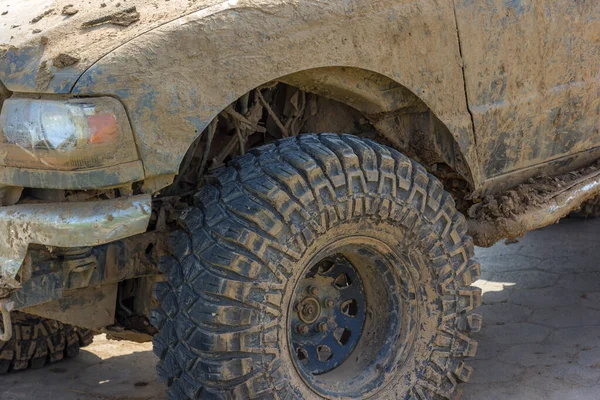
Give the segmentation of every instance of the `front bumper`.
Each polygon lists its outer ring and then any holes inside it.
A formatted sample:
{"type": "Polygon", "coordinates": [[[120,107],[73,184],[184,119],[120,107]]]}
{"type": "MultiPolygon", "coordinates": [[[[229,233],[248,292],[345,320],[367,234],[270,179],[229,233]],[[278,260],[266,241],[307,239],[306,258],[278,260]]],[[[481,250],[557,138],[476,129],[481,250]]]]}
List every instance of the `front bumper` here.
{"type": "Polygon", "coordinates": [[[88,202],[56,203],[16,205],[0,208],[0,296],[19,287],[20,283],[16,278],[26,256],[29,244],[36,244],[57,247],[78,247],[95,246],[126,238],[146,231],[151,215],[151,195],[139,195],[126,198],[88,202]]]}

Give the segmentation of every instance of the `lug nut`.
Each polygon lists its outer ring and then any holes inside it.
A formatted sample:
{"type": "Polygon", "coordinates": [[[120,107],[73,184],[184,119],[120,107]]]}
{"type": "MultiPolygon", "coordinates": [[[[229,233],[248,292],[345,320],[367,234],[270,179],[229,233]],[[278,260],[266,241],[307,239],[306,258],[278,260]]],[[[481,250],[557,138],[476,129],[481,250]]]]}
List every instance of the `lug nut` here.
{"type": "Polygon", "coordinates": [[[324,332],[328,330],[328,326],[327,323],[323,322],[322,322],[318,324],[318,329],[320,332],[324,332]]]}
{"type": "Polygon", "coordinates": [[[319,289],[313,286],[310,286],[308,289],[309,294],[315,296],[319,294],[319,289]]]}
{"type": "Polygon", "coordinates": [[[298,325],[296,328],[297,332],[300,334],[305,335],[307,334],[309,330],[307,326],[305,325],[298,325]]]}
{"type": "Polygon", "coordinates": [[[326,307],[331,308],[335,305],[334,300],[332,299],[327,299],[325,303],[326,307]]]}
{"type": "Polygon", "coordinates": [[[309,316],[314,314],[315,313],[315,309],[312,305],[308,304],[304,306],[302,310],[302,314],[309,316]]]}

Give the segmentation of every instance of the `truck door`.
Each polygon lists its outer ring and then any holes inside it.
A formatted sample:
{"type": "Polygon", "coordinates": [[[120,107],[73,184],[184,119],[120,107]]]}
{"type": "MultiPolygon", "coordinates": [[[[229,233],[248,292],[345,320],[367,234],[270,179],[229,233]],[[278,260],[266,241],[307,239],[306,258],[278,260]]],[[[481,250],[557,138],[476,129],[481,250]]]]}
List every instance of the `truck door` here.
{"type": "Polygon", "coordinates": [[[481,173],[484,179],[577,154],[579,158],[586,156],[585,151],[600,146],[600,137],[598,126],[600,95],[599,81],[600,61],[600,2],[595,0],[455,0],[457,22],[463,57],[468,104],[473,117],[478,155],[483,165],[481,173]]]}

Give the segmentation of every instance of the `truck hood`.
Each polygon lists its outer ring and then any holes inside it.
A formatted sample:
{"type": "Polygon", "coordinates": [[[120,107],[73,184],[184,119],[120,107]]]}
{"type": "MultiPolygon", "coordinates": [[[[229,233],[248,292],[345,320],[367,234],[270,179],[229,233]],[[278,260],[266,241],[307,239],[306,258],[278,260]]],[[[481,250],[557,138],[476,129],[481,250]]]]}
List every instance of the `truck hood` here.
{"type": "Polygon", "coordinates": [[[128,41],[148,31],[182,16],[222,2],[224,0],[162,0],[158,1],[136,0],[102,0],[90,2],[89,0],[5,0],[0,3],[0,80],[10,91],[40,93],[69,93],[81,74],[102,57],[128,41]]]}

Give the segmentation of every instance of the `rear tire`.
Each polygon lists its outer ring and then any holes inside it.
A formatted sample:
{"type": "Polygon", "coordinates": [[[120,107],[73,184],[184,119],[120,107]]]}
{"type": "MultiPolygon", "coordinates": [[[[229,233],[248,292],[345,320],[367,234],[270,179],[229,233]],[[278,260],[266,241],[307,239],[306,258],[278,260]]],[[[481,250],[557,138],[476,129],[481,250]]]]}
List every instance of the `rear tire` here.
{"type": "Polygon", "coordinates": [[[481,289],[470,286],[481,274],[464,219],[438,180],[419,165],[391,148],[349,135],[320,134],[285,139],[256,149],[215,172],[194,197],[194,205],[181,216],[181,229],[171,235],[171,256],[162,259],[161,268],[169,279],[156,285],[155,294],[161,305],[151,316],[159,332],[154,339],[154,350],[160,360],[156,370],[168,387],[169,399],[253,399],[257,398],[308,399],[335,398],[420,399],[454,399],[460,397],[459,382],[468,380],[472,372],[463,359],[474,356],[478,345],[467,334],[480,328],[481,318],[471,312],[481,303],[481,289]],[[335,305],[338,297],[344,296],[324,265],[332,260],[348,260],[346,279],[353,278],[339,287],[354,287],[354,316],[335,305]],[[314,354],[314,341],[330,339],[330,332],[346,321],[354,325],[346,338],[361,335],[352,348],[342,351],[342,343],[329,342],[330,357],[314,354]],[[332,362],[339,348],[341,356],[332,362]],[[319,361],[308,368],[315,356],[319,361]]]}
{"type": "Polygon", "coordinates": [[[0,342],[0,375],[12,371],[40,368],[49,363],[53,363],[63,359],[76,357],[79,353],[80,349],[92,343],[94,334],[90,331],[64,324],[60,322],[18,312],[12,312],[13,335],[8,342],[0,342]]]}

